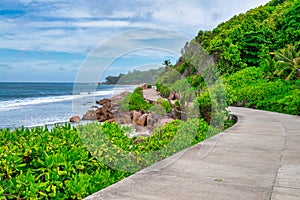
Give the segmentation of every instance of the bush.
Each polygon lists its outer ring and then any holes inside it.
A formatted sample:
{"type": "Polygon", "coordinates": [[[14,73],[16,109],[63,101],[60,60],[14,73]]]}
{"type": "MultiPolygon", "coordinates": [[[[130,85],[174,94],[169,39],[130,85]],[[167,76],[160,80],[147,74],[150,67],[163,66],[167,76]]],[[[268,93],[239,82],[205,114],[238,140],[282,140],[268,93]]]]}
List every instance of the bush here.
{"type": "Polygon", "coordinates": [[[174,103],[175,107],[180,107],[180,103],[179,103],[178,99],[175,99],[174,103]]]}
{"type": "Polygon", "coordinates": [[[97,157],[102,163],[110,163],[110,167],[116,167],[125,170],[137,171],[154,163],[179,151],[207,138],[208,125],[205,121],[196,119],[189,119],[188,121],[184,122],[176,120],[167,124],[163,127],[159,127],[155,129],[151,137],[130,138],[126,135],[124,130],[116,123],[105,123],[100,125],[96,123],[87,124],[87,125],[79,127],[81,134],[85,139],[85,143],[89,144],[88,148],[92,151],[93,156],[97,157]]]}
{"type": "Polygon", "coordinates": [[[161,84],[157,83],[156,82],[156,87],[159,92],[160,92],[161,96],[165,98],[169,98],[171,91],[169,88],[161,84]]]}
{"type": "Polygon", "coordinates": [[[255,84],[260,81],[264,81],[263,76],[263,70],[259,68],[253,67],[249,67],[235,73],[231,75],[224,76],[225,82],[225,83],[233,88],[239,88],[250,85],[255,84]]]}
{"type": "Polygon", "coordinates": [[[183,63],[177,67],[178,72],[181,74],[183,74],[185,71],[190,65],[188,62],[185,62],[183,63]]]}
{"type": "Polygon", "coordinates": [[[201,117],[205,119],[205,121],[209,122],[211,121],[212,107],[212,103],[209,92],[207,91],[202,93],[196,98],[197,105],[199,106],[199,110],[201,117]]]}
{"type": "Polygon", "coordinates": [[[126,132],[131,131],[128,127],[121,128],[117,123],[106,123],[100,124],[96,122],[84,125],[80,125],[76,128],[72,128],[68,123],[63,126],[56,126],[51,130],[39,127],[31,129],[17,129],[13,131],[0,129],[0,191],[1,199],[81,199],[110,185],[132,174],[132,173],[119,171],[111,167],[111,163],[114,162],[124,167],[124,171],[128,169],[126,165],[130,166],[136,171],[148,166],[189,146],[205,139],[217,131],[210,131],[208,125],[205,121],[196,119],[188,119],[187,122],[176,120],[162,127],[155,129],[151,137],[137,139],[128,137],[126,132]],[[124,154],[119,150],[125,150],[124,154]],[[115,152],[118,156],[114,157],[115,152]]]}
{"type": "Polygon", "coordinates": [[[205,82],[202,76],[200,75],[191,75],[193,76],[189,76],[186,78],[188,82],[189,82],[191,87],[196,88],[200,87],[202,88],[206,86],[205,83],[205,82]]]}
{"type": "Polygon", "coordinates": [[[161,98],[160,97],[157,101],[158,104],[162,106],[165,111],[169,113],[170,112],[172,111],[172,106],[169,101],[161,98]]]}
{"type": "Polygon", "coordinates": [[[152,107],[152,104],[149,103],[143,98],[142,89],[139,87],[135,89],[134,92],[127,95],[120,101],[121,106],[120,109],[123,112],[128,110],[131,111],[133,110],[146,112],[148,110],[152,107]]]}
{"type": "Polygon", "coordinates": [[[71,128],[69,124],[62,126],[56,126],[51,130],[44,128],[37,127],[30,130],[22,128],[11,131],[8,129],[0,131],[0,196],[10,199],[35,199],[39,198],[46,199],[50,198],[65,199],[81,199],[124,178],[130,174],[111,169],[96,160],[89,152],[82,143],[75,128],[71,128]]]}
{"type": "Polygon", "coordinates": [[[261,70],[257,68],[247,68],[227,77],[224,79],[226,86],[228,103],[235,106],[242,106],[265,110],[285,113],[289,114],[300,115],[299,107],[300,103],[299,97],[300,91],[299,87],[295,84],[278,79],[273,81],[268,81],[262,78],[261,70]]]}

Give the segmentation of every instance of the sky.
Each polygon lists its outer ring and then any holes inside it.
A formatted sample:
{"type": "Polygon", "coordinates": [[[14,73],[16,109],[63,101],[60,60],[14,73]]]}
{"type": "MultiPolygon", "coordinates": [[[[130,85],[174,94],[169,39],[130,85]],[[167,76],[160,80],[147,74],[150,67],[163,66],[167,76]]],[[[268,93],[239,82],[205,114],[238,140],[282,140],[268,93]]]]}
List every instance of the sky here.
{"type": "Polygon", "coordinates": [[[116,75],[120,73],[125,73],[129,70],[151,67],[161,67],[164,60],[169,59],[174,64],[185,41],[189,41],[196,36],[199,30],[210,30],[235,15],[267,3],[269,0],[232,0],[228,1],[220,0],[183,0],[177,1],[169,0],[75,0],[0,0],[0,82],[32,82],[36,81],[49,82],[74,82],[81,73],[83,68],[102,68],[101,74],[97,74],[97,79],[103,81],[106,75],[116,75]],[[90,59],[96,57],[98,59],[90,59]]]}

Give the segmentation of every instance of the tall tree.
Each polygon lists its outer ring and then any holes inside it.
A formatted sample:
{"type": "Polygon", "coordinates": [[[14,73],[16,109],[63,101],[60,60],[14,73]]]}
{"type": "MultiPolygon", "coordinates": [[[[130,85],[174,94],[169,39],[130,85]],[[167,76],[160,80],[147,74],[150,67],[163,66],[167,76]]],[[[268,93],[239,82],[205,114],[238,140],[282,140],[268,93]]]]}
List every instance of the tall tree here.
{"type": "Polygon", "coordinates": [[[166,69],[169,70],[171,65],[171,63],[169,59],[165,60],[164,59],[163,65],[165,65],[166,69]]]}

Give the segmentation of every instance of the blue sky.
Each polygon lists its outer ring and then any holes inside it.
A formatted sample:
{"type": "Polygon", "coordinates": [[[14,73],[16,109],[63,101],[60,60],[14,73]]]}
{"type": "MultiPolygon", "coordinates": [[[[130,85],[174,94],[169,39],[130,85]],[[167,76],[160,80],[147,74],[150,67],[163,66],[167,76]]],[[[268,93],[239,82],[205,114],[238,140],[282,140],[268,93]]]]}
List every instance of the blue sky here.
{"type": "MultiPolygon", "coordinates": [[[[132,30],[143,28],[161,28],[175,31],[186,36],[187,41],[192,39],[200,29],[205,30],[211,29],[236,14],[244,12],[259,5],[267,3],[269,0],[248,0],[244,1],[236,0],[227,1],[221,0],[183,0],[179,1],[163,0],[75,0],[71,1],[63,0],[0,0],[0,82],[5,81],[48,81],[73,82],[93,51],[107,41],[112,41],[113,36],[132,30]]],[[[131,52],[115,59],[106,74],[113,74],[124,73],[129,70],[145,66],[160,66],[164,59],[169,59],[174,63],[179,56],[175,53],[151,49],[131,52]]],[[[169,37],[175,37],[171,34],[142,34],[134,37],[151,46],[155,42],[166,40],[172,43],[169,37]]],[[[121,40],[119,47],[129,44],[121,40]]],[[[106,46],[108,53],[115,49],[106,46]]],[[[99,63],[98,68],[105,68],[99,63]]]]}

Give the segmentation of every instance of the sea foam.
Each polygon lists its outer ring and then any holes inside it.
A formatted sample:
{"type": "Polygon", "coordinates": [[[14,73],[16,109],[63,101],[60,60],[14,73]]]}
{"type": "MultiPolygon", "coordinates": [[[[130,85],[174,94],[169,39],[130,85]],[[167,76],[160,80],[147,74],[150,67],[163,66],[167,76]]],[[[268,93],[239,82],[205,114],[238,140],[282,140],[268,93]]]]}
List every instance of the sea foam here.
{"type": "Polygon", "coordinates": [[[44,97],[30,98],[18,99],[0,102],[0,111],[6,111],[19,109],[25,106],[53,103],[58,102],[69,101],[86,97],[105,96],[109,95],[113,95],[116,91],[98,91],[96,92],[81,92],[78,94],[71,95],[55,96],[44,97]]]}

